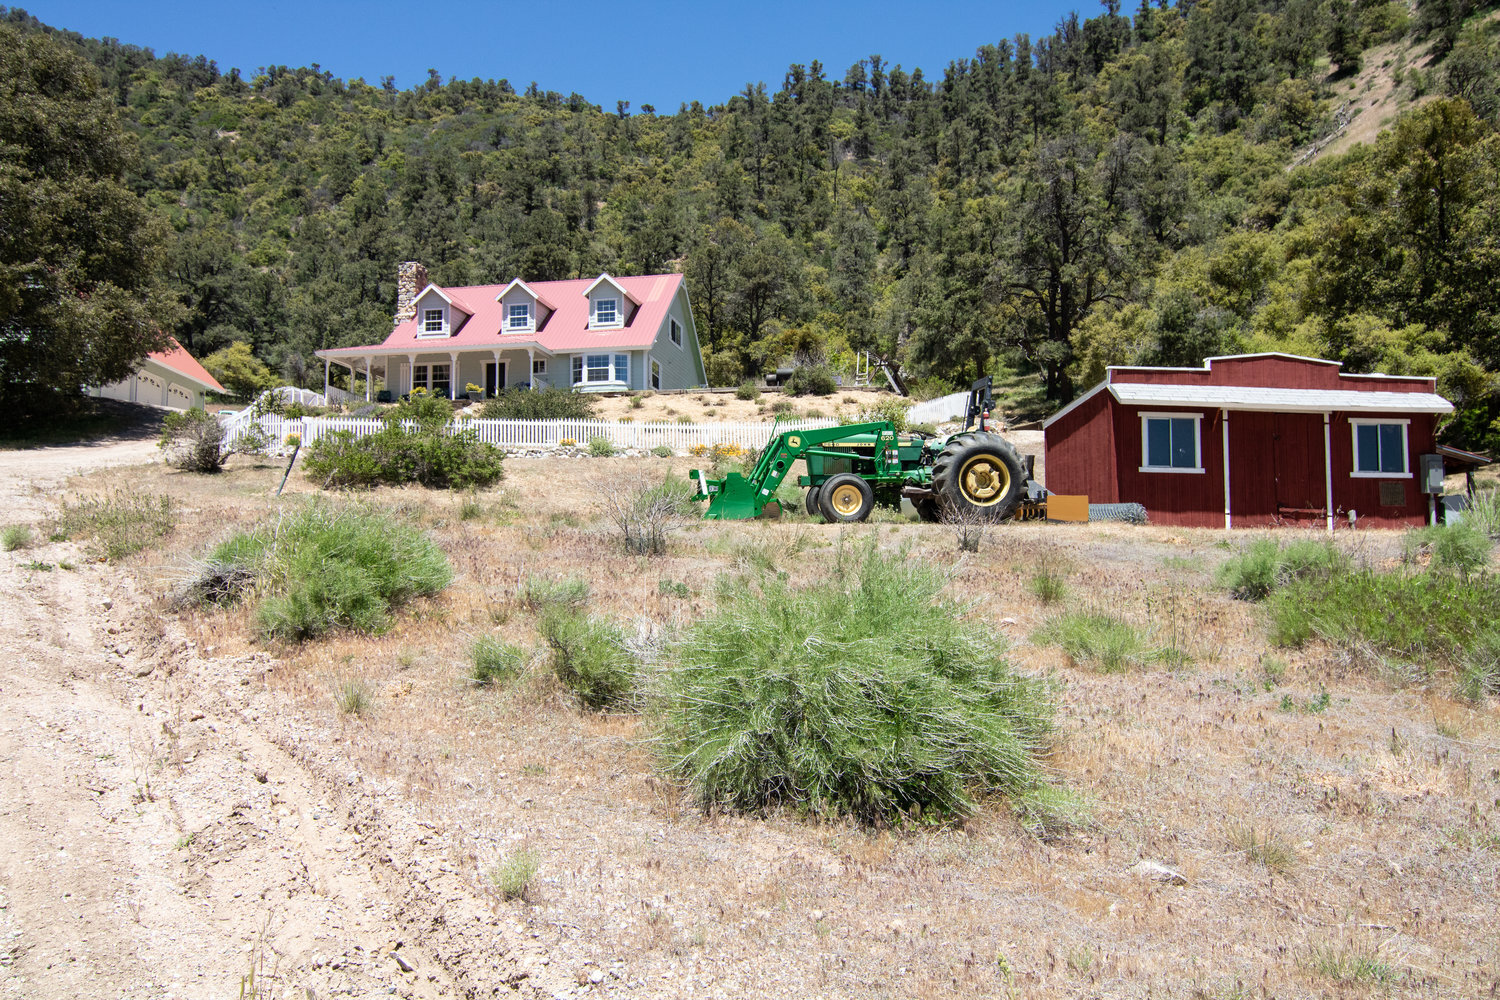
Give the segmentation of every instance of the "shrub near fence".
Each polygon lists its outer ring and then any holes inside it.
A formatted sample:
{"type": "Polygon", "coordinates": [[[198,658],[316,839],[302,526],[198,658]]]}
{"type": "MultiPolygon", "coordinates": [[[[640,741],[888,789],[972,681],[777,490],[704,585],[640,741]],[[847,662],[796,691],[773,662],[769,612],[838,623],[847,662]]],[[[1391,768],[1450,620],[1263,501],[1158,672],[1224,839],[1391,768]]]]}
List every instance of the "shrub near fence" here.
{"type": "MultiPolygon", "coordinates": [[[[695,446],[734,445],[757,450],[767,444],[774,425],[778,431],[812,429],[836,425],[831,419],[807,419],[774,424],[761,422],[734,422],[695,424],[621,422],[602,420],[539,420],[458,419],[448,428],[472,432],[475,440],[510,449],[556,449],[564,439],[580,442],[602,437],[617,449],[649,450],[664,446],[677,453],[686,453],[695,446]]],[[[387,424],[378,418],[328,417],[285,418],[267,415],[232,419],[226,423],[226,448],[238,448],[241,441],[254,437],[257,428],[267,441],[285,441],[288,434],[299,434],[304,447],[335,431],[349,431],[357,438],[381,432],[387,424]]]]}

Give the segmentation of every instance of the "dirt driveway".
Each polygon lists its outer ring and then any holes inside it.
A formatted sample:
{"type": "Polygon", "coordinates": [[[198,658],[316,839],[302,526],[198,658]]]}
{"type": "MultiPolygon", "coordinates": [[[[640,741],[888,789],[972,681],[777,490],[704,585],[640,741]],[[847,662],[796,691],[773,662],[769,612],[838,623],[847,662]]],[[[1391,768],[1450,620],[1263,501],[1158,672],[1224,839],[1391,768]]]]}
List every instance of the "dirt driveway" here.
{"type": "MultiPolygon", "coordinates": [[[[406,817],[385,817],[362,778],[298,750],[309,734],[276,717],[266,682],[278,664],[265,652],[214,658],[214,647],[199,648],[136,587],[132,574],[90,560],[77,545],[40,540],[31,547],[0,554],[0,954],[0,998],[172,998],[489,995],[510,980],[520,996],[553,996],[541,950],[524,929],[502,928],[488,901],[442,886],[441,858],[420,855],[431,834],[406,817]],[[473,949],[480,939],[487,954],[464,963],[461,983],[445,970],[439,951],[473,949]]],[[[153,440],[0,452],[0,497],[10,521],[40,522],[71,474],[156,459],[153,440]]]]}

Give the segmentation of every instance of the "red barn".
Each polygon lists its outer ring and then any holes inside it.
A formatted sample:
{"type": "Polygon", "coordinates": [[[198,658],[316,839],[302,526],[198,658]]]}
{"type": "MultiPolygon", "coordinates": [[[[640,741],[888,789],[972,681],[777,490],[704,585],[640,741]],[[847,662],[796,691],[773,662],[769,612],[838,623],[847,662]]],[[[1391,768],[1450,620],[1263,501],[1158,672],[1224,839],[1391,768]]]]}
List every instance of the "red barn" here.
{"type": "Polygon", "coordinates": [[[1110,367],[1105,380],[1044,421],[1046,487],[1058,494],[1087,494],[1091,502],[1138,502],[1156,523],[1190,526],[1254,527],[1291,522],[1334,524],[1357,514],[1359,524],[1389,526],[1425,523],[1429,497],[1420,491],[1417,476],[1420,455],[1434,453],[1436,417],[1453,410],[1428,377],[1347,374],[1339,362],[1269,353],[1209,358],[1202,368],[1110,367]]]}

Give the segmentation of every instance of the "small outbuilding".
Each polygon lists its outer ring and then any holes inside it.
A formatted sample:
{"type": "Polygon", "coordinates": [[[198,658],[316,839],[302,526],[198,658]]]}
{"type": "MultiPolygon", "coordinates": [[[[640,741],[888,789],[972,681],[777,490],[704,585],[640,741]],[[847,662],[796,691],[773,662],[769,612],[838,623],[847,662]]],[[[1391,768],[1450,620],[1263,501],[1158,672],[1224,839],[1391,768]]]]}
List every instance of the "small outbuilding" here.
{"type": "Polygon", "coordinates": [[[1428,377],[1343,373],[1340,362],[1275,353],[1208,358],[1201,368],[1110,367],[1105,380],[1044,421],[1046,487],[1058,494],[1087,494],[1091,502],[1139,502],[1154,522],[1171,525],[1244,528],[1283,524],[1405,526],[1425,523],[1432,509],[1419,474],[1425,463],[1441,468],[1435,437],[1437,418],[1453,410],[1428,377]]]}

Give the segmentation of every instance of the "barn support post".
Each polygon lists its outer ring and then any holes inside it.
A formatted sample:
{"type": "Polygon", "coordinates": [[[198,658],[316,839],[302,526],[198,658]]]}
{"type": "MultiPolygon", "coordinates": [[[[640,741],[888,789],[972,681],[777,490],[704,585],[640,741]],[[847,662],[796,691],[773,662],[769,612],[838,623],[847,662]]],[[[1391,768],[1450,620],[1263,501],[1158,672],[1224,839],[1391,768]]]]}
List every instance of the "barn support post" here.
{"type": "Polygon", "coordinates": [[[1230,414],[1228,410],[1222,410],[1222,454],[1225,530],[1232,528],[1231,494],[1230,489],[1229,425],[1230,414]]]}
{"type": "Polygon", "coordinates": [[[1325,463],[1325,498],[1327,531],[1332,534],[1334,530],[1333,491],[1331,456],[1331,429],[1330,420],[1332,415],[1328,412],[1323,412],[1325,463]]]}

